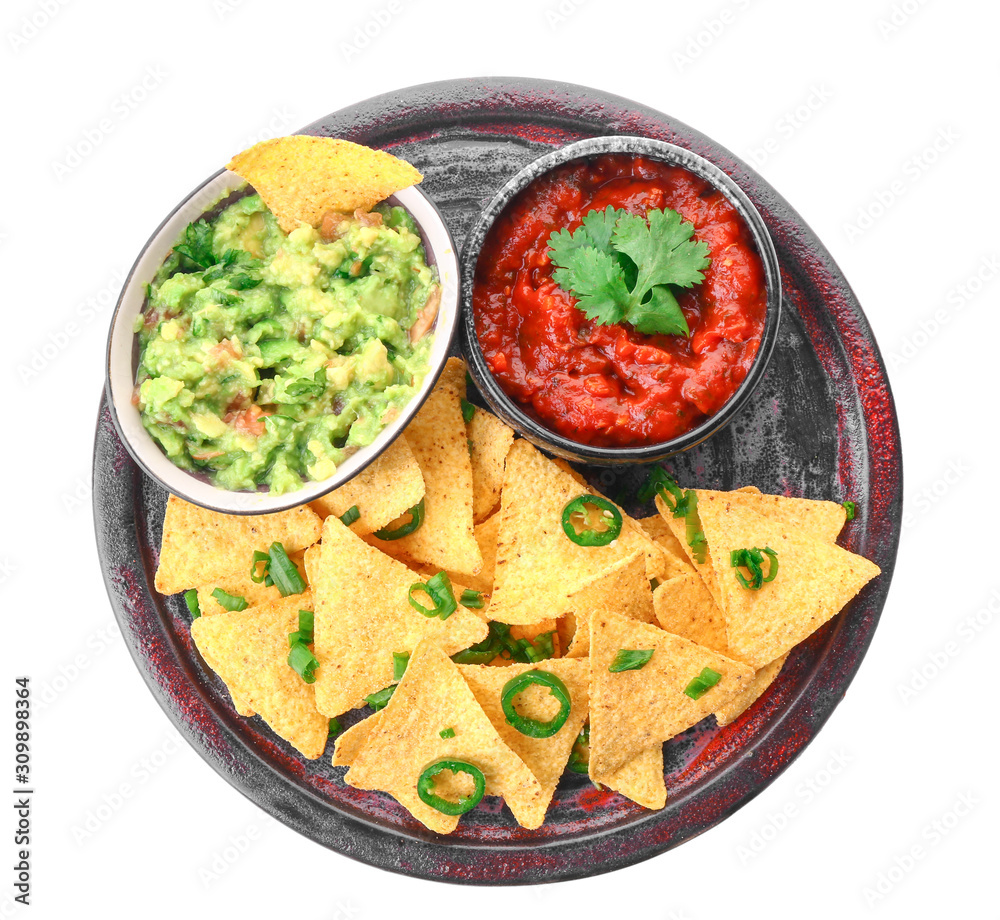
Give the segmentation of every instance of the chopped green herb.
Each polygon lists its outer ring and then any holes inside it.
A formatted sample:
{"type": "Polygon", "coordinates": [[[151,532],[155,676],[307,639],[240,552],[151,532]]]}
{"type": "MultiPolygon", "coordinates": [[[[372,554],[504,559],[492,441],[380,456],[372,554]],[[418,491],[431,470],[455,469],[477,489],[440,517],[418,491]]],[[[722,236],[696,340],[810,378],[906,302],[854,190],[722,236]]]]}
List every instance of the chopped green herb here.
{"type": "Polygon", "coordinates": [[[710,264],[708,245],[701,241],[693,241],[694,226],[672,209],[649,210],[644,218],[610,206],[603,211],[592,210],[585,215],[581,226],[571,233],[565,228],[549,236],[550,258],[554,268],[552,275],[557,284],[577,299],[576,307],[597,324],[608,325],[626,322],[642,333],[690,335],[686,320],[677,300],[675,288],[687,288],[704,280],[703,270],[710,264]]]}
{"type": "Polygon", "coordinates": [[[395,683],[375,693],[366,696],[365,699],[369,706],[376,712],[380,711],[386,707],[391,699],[396,687],[395,683]]]}
{"type": "Polygon", "coordinates": [[[702,671],[697,677],[692,679],[683,692],[692,699],[697,700],[720,681],[722,675],[710,668],[706,667],[702,671]]]}
{"type": "Polygon", "coordinates": [[[572,772],[584,774],[589,773],[589,724],[586,724],[582,729],[572,748],[571,755],[568,763],[568,767],[572,772]]]}
{"type": "Polygon", "coordinates": [[[483,593],[472,589],[464,589],[459,602],[463,606],[469,609],[479,609],[483,608],[485,603],[483,593]]]}
{"type": "Polygon", "coordinates": [[[763,584],[774,580],[778,572],[778,560],[776,551],[767,546],[762,550],[755,547],[747,549],[733,549],[730,554],[730,565],[736,570],[735,574],[741,585],[748,590],[759,590],[763,584]],[[770,562],[768,576],[764,576],[762,567],[764,554],[768,556],[770,562]],[[740,570],[741,567],[747,569],[750,574],[750,579],[746,578],[740,570]]]}
{"type": "Polygon", "coordinates": [[[613,673],[617,673],[630,670],[637,670],[643,668],[651,659],[654,649],[642,649],[638,650],[624,649],[619,649],[608,670],[613,673]]]}
{"type": "Polygon", "coordinates": [[[475,413],[475,406],[470,402],[464,398],[461,398],[461,406],[463,418],[466,424],[471,422],[475,413]]]}
{"type": "Polygon", "coordinates": [[[425,509],[424,499],[405,513],[410,515],[411,520],[394,529],[385,527],[375,531],[374,535],[380,539],[391,541],[407,536],[417,530],[423,524],[425,509]]]}
{"type": "Polygon", "coordinates": [[[439,572],[425,582],[418,582],[410,586],[408,594],[409,602],[414,609],[428,617],[438,617],[444,621],[456,611],[458,606],[449,577],[445,572],[439,572]],[[416,598],[416,592],[422,592],[430,599],[434,606],[429,608],[422,605],[416,598]]]}
{"type": "Polygon", "coordinates": [[[251,580],[258,585],[262,583],[269,587],[273,585],[273,581],[268,572],[270,564],[270,556],[267,552],[259,551],[255,551],[252,558],[251,573],[251,580]]]}
{"type": "Polygon", "coordinates": [[[305,683],[310,684],[315,682],[315,671],[319,663],[308,647],[299,641],[291,645],[287,661],[289,666],[296,671],[305,683]]]}
{"type": "Polygon", "coordinates": [[[213,590],[212,595],[222,607],[228,611],[241,611],[247,608],[249,605],[245,597],[232,595],[219,588],[213,590]]]}
{"type": "Polygon", "coordinates": [[[397,681],[401,680],[408,664],[410,657],[410,653],[406,652],[393,652],[393,679],[397,681]]]}
{"type": "Polygon", "coordinates": [[[357,505],[353,505],[343,515],[339,516],[339,520],[346,526],[349,526],[360,519],[360,512],[357,505]]]}
{"type": "Polygon", "coordinates": [[[342,727],[337,718],[329,718],[328,738],[332,739],[339,735],[342,730],[342,727]]]}
{"type": "Polygon", "coordinates": [[[848,500],[841,503],[846,511],[846,520],[851,521],[856,517],[856,504],[852,501],[848,500]]]}
{"type": "Polygon", "coordinates": [[[439,734],[442,739],[449,739],[455,737],[456,732],[454,728],[450,727],[440,731],[439,734]]]}
{"type": "Polygon", "coordinates": [[[201,616],[200,605],[198,599],[198,594],[196,589],[190,589],[184,593],[184,599],[192,618],[197,618],[201,616]]]}

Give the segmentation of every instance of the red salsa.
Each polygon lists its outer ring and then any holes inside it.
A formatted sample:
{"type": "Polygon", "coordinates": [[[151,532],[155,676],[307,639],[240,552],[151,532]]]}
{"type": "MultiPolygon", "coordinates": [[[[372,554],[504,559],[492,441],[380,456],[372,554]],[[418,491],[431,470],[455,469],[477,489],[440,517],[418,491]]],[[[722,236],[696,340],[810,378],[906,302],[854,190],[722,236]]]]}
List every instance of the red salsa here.
{"type": "Polygon", "coordinates": [[[766,299],[763,269],[747,226],[730,202],[708,182],[680,167],[629,155],[608,155],[559,166],[532,183],[509,204],[490,230],[478,261],[473,298],[476,330],[487,364],[502,388],[546,426],[574,441],[599,446],[627,446],[663,442],[686,432],[719,410],[736,391],[754,361],[764,326],[766,299]],[[589,211],[610,205],[641,216],[653,209],[673,208],[695,227],[694,239],[706,242],[712,258],[702,283],[677,294],[692,336],[644,334],[627,325],[597,325],[574,306],[575,298],[554,282],[548,251],[549,234],[562,228],[575,230],[589,211]]]}

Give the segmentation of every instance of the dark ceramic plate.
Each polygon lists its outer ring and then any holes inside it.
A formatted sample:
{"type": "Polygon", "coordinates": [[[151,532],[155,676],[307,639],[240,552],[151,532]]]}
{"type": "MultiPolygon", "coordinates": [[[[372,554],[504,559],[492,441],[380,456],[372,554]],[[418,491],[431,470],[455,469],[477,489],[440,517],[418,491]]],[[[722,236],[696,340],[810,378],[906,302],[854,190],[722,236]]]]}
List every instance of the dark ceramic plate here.
{"type": "MultiPolygon", "coordinates": [[[[166,496],[132,461],[115,432],[105,401],[101,407],[95,444],[94,503],[98,549],[106,584],[127,645],[151,691],[186,738],[223,777],[270,814],[320,844],[364,862],[413,876],[467,883],[530,883],[576,878],[623,867],[663,852],[723,820],[770,784],[808,744],[841,699],[868,648],[889,588],[900,533],[902,472],[898,425],[882,358],[856,298],[824,247],[786,202],[747,166],[708,138],[662,114],[600,91],[570,85],[511,79],[449,81],[405,89],[332,114],[305,130],[386,148],[414,163],[425,174],[423,189],[438,203],[459,245],[482,207],[509,177],[538,154],[583,137],[615,133],[645,135],[690,148],[720,166],[740,184],[766,221],[778,252],[785,302],[778,340],[769,369],[752,399],[733,423],[710,440],[666,463],[683,484],[726,489],[752,483],[765,491],[856,502],[859,516],[845,528],[841,543],[879,563],[883,572],[837,617],[792,652],[778,682],[738,721],[719,730],[711,717],[665,745],[667,807],[652,813],[573,774],[563,778],[542,829],[524,832],[499,799],[485,799],[447,839],[428,832],[388,795],[351,789],[326,757],[309,763],[269,731],[259,718],[238,718],[223,687],[192,648],[182,596],[163,598],[152,589],[166,496]]],[[[584,470],[596,487],[623,501],[631,512],[653,512],[630,504],[643,470],[584,470]]]]}

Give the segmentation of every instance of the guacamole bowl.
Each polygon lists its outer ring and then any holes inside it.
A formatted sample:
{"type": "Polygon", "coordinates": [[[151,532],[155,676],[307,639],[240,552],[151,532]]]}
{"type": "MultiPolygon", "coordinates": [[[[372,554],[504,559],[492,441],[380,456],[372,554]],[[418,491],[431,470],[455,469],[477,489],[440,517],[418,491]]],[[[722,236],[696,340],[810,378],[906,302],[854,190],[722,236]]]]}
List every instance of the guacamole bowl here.
{"type": "MultiPolygon", "coordinates": [[[[460,275],[454,244],[444,220],[433,202],[416,187],[404,188],[382,203],[397,210],[384,212],[405,218],[411,250],[419,251],[413,233],[419,236],[427,268],[436,273],[440,287],[440,301],[430,336],[420,341],[420,369],[427,368],[420,385],[400,387],[392,379],[394,366],[380,337],[372,334],[366,360],[379,350],[387,377],[377,418],[362,443],[344,438],[335,442],[330,462],[316,462],[300,488],[235,485],[226,488],[210,479],[208,471],[176,465],[161,446],[170,435],[153,437],[145,425],[138,404],[137,374],[143,360],[139,334],[150,297],[159,280],[161,293],[174,277],[158,275],[162,267],[182,249],[181,240],[190,241],[188,227],[204,218],[215,221],[225,208],[248,198],[242,178],[224,169],[199,186],[165,218],[141,251],[128,276],[113,315],[107,348],[106,387],[113,420],[121,439],[138,466],[171,493],[190,502],[219,512],[239,514],[266,514],[301,505],[334,490],[360,472],[393,442],[425,401],[444,366],[458,322],[460,275]]],[[[282,442],[283,415],[264,426],[264,414],[254,402],[254,417],[234,422],[237,429],[244,423],[267,428],[271,445],[269,457],[281,457],[286,444],[291,452],[294,441],[282,442]]],[[[250,300],[252,282],[243,274],[235,287],[250,300]]],[[[309,380],[303,378],[299,383],[299,403],[307,405],[309,380]]],[[[293,251],[297,234],[313,232],[306,228],[287,237],[283,247],[293,251]]],[[[257,323],[277,322],[277,306],[273,316],[265,311],[257,323]]],[[[154,316],[156,335],[170,323],[154,316]]],[[[262,378],[258,383],[274,388],[285,382],[262,378]]],[[[327,369],[320,368],[317,387],[326,379],[327,369]]],[[[396,326],[398,335],[408,336],[407,327],[396,326]]],[[[235,347],[241,358],[243,347],[238,340],[235,347]]],[[[226,338],[215,347],[230,347],[226,338]]],[[[371,316],[381,319],[376,306],[371,316]]],[[[144,383],[143,402],[149,402],[144,383]]],[[[218,417],[207,420],[219,427],[218,417]]],[[[231,274],[239,265],[225,268],[231,274]]],[[[315,340],[303,341],[303,349],[315,340]]],[[[283,254],[280,248],[271,261],[283,254]]]]}

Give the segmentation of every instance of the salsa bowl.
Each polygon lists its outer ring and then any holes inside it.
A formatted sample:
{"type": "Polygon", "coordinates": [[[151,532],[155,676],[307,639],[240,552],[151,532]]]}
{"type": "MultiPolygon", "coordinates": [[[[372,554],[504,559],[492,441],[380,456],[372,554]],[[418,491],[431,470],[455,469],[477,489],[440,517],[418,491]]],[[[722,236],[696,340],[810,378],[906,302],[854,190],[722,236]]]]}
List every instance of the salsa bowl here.
{"type": "MultiPolygon", "coordinates": [[[[496,193],[467,237],[462,254],[463,344],[470,372],[488,405],[500,418],[538,446],[565,459],[602,465],[648,463],[687,450],[719,431],[739,413],[763,377],[777,337],[781,308],[781,288],[777,256],[765,223],[742,189],[712,162],[682,147],[643,137],[603,135],[570,144],[529,163],[496,193]],[[567,292],[557,289],[554,250],[541,254],[541,234],[579,228],[585,200],[597,204],[586,217],[608,206],[635,213],[640,201],[665,200],[682,193],[693,196],[689,210],[712,211],[714,224],[696,225],[691,244],[727,225],[742,254],[724,257],[702,306],[697,294],[671,285],[679,303],[700,304],[690,314],[698,318],[714,309],[716,292],[729,289],[752,300],[753,337],[728,332],[715,338],[721,355],[740,354],[741,365],[725,369],[725,388],[708,393],[708,384],[697,383],[708,396],[687,398],[695,372],[681,362],[704,362],[706,380],[715,372],[697,349],[710,339],[691,326],[690,343],[679,335],[654,334],[610,324],[589,323],[567,292]],[[595,369],[606,354],[619,355],[623,341],[647,367],[634,365],[605,384],[595,369]],[[750,294],[742,295],[733,260],[744,259],[756,284],[750,294]],[[657,182],[675,183],[681,192],[657,186],[657,182]],[[522,229],[526,240],[523,261],[519,264],[522,229]],[[594,407],[593,429],[587,427],[589,407],[594,407]],[[569,318],[564,329],[558,326],[560,311],[569,318]],[[617,340],[599,330],[620,330],[617,340]],[[687,355],[675,359],[664,347],[687,355]],[[613,173],[624,167],[629,176],[613,173]]],[[[670,207],[650,204],[647,217],[658,207],[670,214],[670,207]]]]}
{"type": "Polygon", "coordinates": [[[106,388],[113,421],[128,451],[139,466],[169,492],[195,504],[220,512],[235,514],[268,514],[301,505],[332,491],[356,475],[384,451],[407,425],[430,393],[445,364],[458,321],[460,278],[457,254],[449,231],[435,204],[416,187],[403,188],[385,201],[404,208],[416,224],[424,248],[427,265],[436,271],[442,292],[428,360],[428,370],[420,388],[371,442],[348,456],[327,479],[306,482],[302,488],[277,494],[261,487],[254,491],[231,491],[213,484],[205,473],[189,471],[175,465],[144,427],[138,407],[132,402],[139,359],[139,341],[134,331],[136,319],[145,309],[148,285],[189,224],[213,213],[221,197],[244,186],[244,179],[224,169],[201,184],[168,215],[146,243],[128,275],[112,319],[107,349],[106,388]]]}

